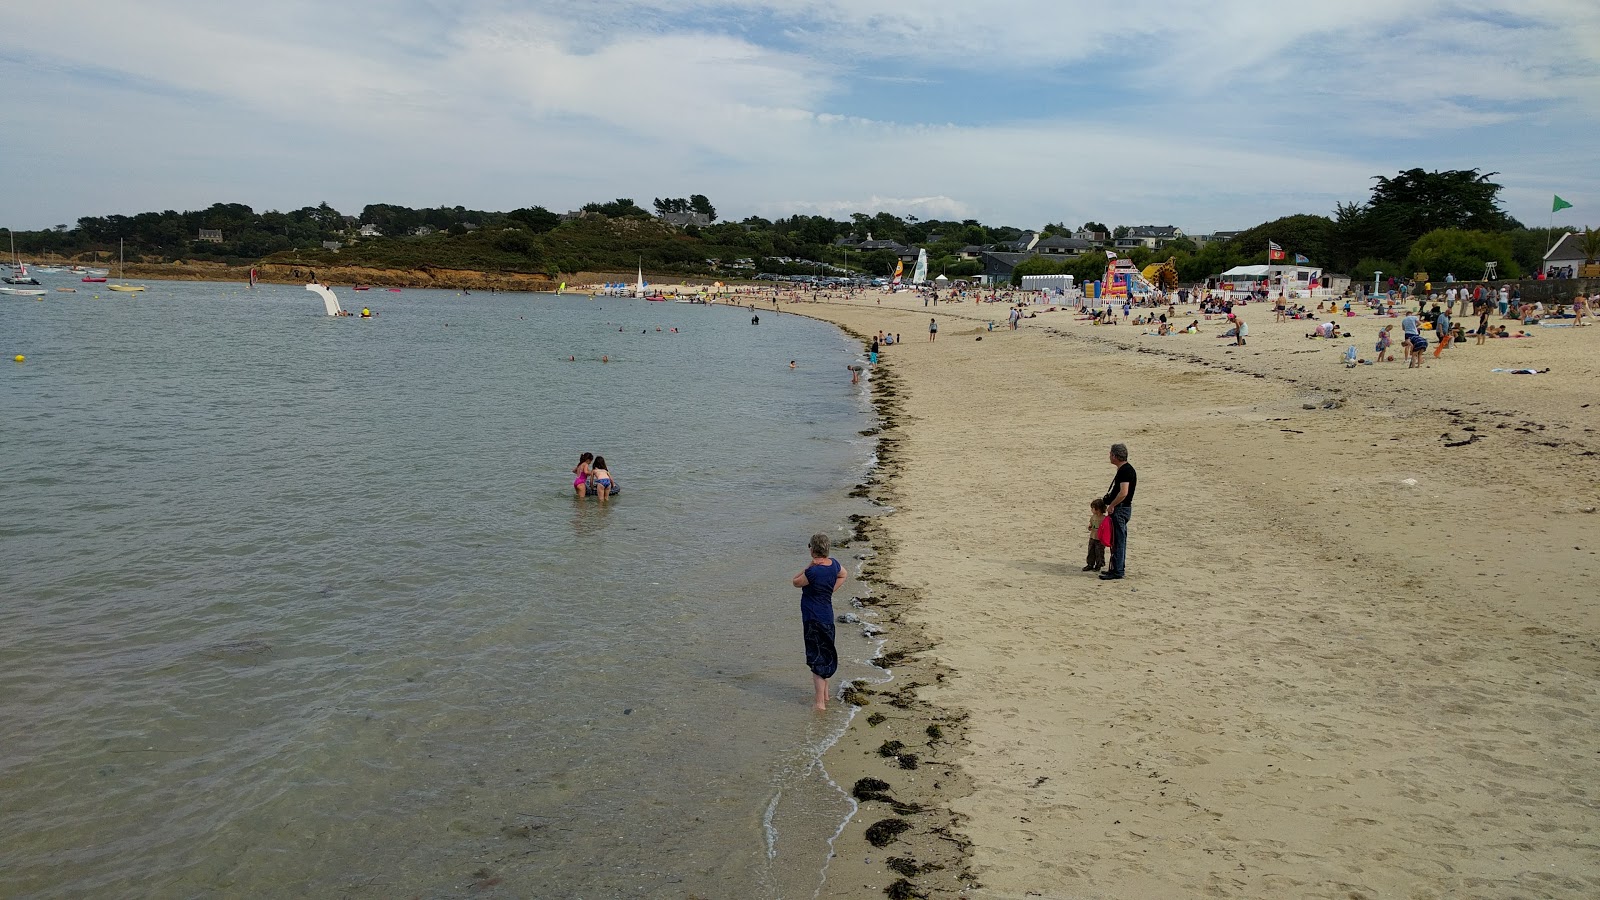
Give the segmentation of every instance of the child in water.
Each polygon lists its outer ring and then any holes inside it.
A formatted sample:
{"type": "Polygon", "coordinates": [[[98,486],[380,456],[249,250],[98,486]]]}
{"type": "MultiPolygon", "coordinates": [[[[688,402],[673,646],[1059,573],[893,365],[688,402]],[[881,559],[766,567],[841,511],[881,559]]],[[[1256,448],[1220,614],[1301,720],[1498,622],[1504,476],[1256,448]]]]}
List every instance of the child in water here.
{"type": "Polygon", "coordinates": [[[581,454],[579,464],[572,470],[575,477],[573,485],[577,498],[581,499],[585,497],[588,480],[592,471],[592,462],[594,458],[594,454],[587,452],[581,454]]]}
{"type": "Polygon", "coordinates": [[[1110,526],[1106,511],[1106,505],[1103,498],[1096,498],[1090,501],[1091,516],[1088,527],[1089,537],[1086,561],[1083,571],[1098,571],[1104,567],[1106,549],[1110,542],[1110,526]]]}
{"type": "Polygon", "coordinates": [[[591,473],[596,485],[598,499],[602,502],[608,501],[614,483],[603,456],[595,457],[591,473]]]}
{"type": "Polygon", "coordinates": [[[819,533],[810,537],[809,548],[812,557],[809,566],[792,578],[792,584],[801,589],[801,610],[806,663],[812,673],[814,688],[814,710],[826,711],[828,695],[828,679],[836,672],[838,664],[832,598],[835,591],[846,579],[847,575],[842,565],[830,557],[831,542],[827,535],[819,533]]]}

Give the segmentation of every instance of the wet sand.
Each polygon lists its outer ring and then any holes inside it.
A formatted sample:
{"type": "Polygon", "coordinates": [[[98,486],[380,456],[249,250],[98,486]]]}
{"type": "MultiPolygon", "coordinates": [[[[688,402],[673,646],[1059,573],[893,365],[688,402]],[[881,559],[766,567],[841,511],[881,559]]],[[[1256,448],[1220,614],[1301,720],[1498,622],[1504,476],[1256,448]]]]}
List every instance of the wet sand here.
{"type": "Polygon", "coordinates": [[[1271,323],[1270,309],[1248,306],[1249,346],[1218,340],[1223,323],[1202,321],[1203,335],[1159,338],[1127,325],[1093,327],[1063,310],[1004,331],[1006,305],[923,307],[920,298],[867,296],[784,308],[827,319],[862,335],[898,330],[906,343],[886,348],[873,381],[886,417],[883,465],[869,491],[896,511],[864,525],[880,549],[865,577],[887,619],[895,680],[876,689],[827,764],[841,785],[877,777],[898,804],[869,799],[840,838],[824,896],[880,897],[888,885],[939,897],[1589,897],[1600,893],[1600,731],[1593,722],[1600,677],[1596,536],[1600,498],[1600,328],[1530,328],[1535,338],[1463,345],[1418,371],[1397,362],[1345,369],[1338,358],[1349,343],[1366,356],[1384,319],[1340,319],[1351,339],[1307,341],[1308,322],[1271,323]],[[1083,571],[1089,501],[1110,484],[1109,444],[1124,441],[1140,474],[1125,581],[1103,582],[1083,571]],[[910,826],[880,849],[865,840],[867,827],[896,818],[910,826]],[[1553,370],[1533,377],[1490,373],[1523,365],[1553,370]],[[937,344],[926,341],[930,314],[941,321],[937,344]]]}

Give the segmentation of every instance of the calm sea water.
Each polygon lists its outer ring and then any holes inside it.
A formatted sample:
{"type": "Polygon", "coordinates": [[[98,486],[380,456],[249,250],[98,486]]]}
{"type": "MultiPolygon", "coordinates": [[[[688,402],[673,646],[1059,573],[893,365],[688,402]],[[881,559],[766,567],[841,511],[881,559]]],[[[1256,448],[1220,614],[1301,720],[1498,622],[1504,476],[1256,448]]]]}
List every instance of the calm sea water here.
{"type": "MultiPolygon", "coordinates": [[[[0,301],[0,695],[0,894],[40,896],[539,896],[811,897],[820,889],[831,837],[852,806],[816,762],[848,714],[810,715],[793,573],[804,565],[810,532],[842,534],[848,514],[867,511],[845,495],[870,464],[868,397],[846,375],[860,348],[826,325],[766,312],[757,328],[742,309],[602,298],[340,290],[346,305],[372,304],[377,320],[327,319],[303,288],[150,282],[146,295],[81,292],[0,301]],[[573,500],[569,472],[583,449],[606,455],[623,491],[608,507],[573,500]]],[[[866,675],[872,645],[841,628],[842,675],[866,675]]]]}

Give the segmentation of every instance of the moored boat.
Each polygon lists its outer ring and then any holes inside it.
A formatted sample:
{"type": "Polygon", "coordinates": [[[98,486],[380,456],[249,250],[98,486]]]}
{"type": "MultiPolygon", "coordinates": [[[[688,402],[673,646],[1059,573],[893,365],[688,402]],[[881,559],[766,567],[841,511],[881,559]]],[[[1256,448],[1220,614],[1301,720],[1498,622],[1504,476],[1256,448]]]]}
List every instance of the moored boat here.
{"type": "Polygon", "coordinates": [[[119,292],[143,292],[146,288],[141,285],[132,285],[126,283],[125,269],[125,261],[123,251],[123,241],[119,238],[119,277],[123,278],[123,283],[113,284],[108,284],[107,288],[112,291],[119,292]]]}

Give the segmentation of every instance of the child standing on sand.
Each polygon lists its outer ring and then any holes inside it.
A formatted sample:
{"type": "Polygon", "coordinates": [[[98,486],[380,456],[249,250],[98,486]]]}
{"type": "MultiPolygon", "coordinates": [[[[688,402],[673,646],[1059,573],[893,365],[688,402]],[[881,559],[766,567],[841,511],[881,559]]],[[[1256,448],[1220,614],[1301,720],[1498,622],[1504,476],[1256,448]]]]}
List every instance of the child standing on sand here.
{"type": "Polygon", "coordinates": [[[1091,516],[1088,528],[1089,536],[1086,564],[1082,571],[1098,571],[1104,567],[1106,549],[1111,541],[1111,528],[1110,521],[1106,515],[1106,504],[1103,498],[1096,498],[1090,501],[1091,516]]]}
{"type": "Polygon", "coordinates": [[[833,592],[846,580],[847,575],[841,564],[829,556],[831,545],[828,535],[819,533],[812,536],[809,541],[810,565],[792,578],[792,584],[801,589],[801,609],[806,663],[812,674],[814,689],[814,710],[825,711],[828,697],[828,679],[836,672],[838,662],[835,641],[834,613],[832,603],[833,592]]]}

